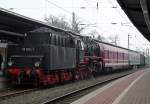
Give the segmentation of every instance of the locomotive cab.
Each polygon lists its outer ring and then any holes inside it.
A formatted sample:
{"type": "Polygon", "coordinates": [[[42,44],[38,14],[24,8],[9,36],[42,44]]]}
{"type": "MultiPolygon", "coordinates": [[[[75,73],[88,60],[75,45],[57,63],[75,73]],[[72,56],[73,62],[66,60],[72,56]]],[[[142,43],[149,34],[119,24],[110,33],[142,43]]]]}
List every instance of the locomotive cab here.
{"type": "Polygon", "coordinates": [[[85,43],[84,48],[84,61],[89,69],[91,70],[91,71],[95,76],[96,73],[100,73],[102,69],[101,55],[100,51],[100,47],[98,43],[89,37],[84,37],[83,39],[84,45],[85,43]]]}
{"type": "Polygon", "coordinates": [[[77,53],[76,57],[77,61],[77,65],[85,64],[84,63],[84,54],[85,48],[84,50],[84,45],[83,41],[79,39],[80,40],[76,40],[76,55],[77,53]]]}
{"type": "Polygon", "coordinates": [[[87,37],[84,39],[85,45],[86,43],[85,48],[85,61],[89,62],[87,63],[91,63],[95,62],[100,61],[100,54],[101,56],[100,52],[100,48],[97,42],[96,42],[92,39],[88,37],[87,37]]]}

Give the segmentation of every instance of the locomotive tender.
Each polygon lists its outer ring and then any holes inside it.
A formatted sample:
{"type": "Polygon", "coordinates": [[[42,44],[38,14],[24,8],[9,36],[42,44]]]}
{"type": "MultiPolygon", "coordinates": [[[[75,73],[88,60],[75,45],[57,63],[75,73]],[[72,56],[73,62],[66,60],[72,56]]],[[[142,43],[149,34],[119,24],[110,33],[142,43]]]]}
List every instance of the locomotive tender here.
{"type": "Polygon", "coordinates": [[[57,29],[53,29],[42,27],[41,28],[31,31],[26,35],[21,43],[17,44],[8,44],[8,65],[6,69],[6,73],[9,77],[12,83],[18,84],[29,83],[29,82],[35,84],[36,86],[41,85],[46,85],[59,83],[74,80],[83,79],[104,72],[109,72],[114,70],[118,70],[127,69],[131,67],[136,66],[144,65],[144,56],[137,52],[113,45],[96,40],[70,32],[57,29]]]}

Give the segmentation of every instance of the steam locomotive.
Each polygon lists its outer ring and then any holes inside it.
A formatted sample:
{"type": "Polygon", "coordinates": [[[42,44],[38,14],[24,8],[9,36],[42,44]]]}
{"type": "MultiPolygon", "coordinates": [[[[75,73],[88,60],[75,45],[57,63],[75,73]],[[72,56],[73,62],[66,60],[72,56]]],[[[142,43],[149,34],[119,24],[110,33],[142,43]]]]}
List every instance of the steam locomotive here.
{"type": "Polygon", "coordinates": [[[26,34],[23,40],[18,44],[8,44],[8,59],[7,57],[8,64],[6,69],[6,73],[12,83],[17,84],[31,83],[37,86],[42,85],[50,85],[63,82],[82,79],[90,77],[94,75],[98,75],[105,72],[110,72],[116,70],[120,70],[138,66],[145,64],[145,57],[137,52],[124,48],[110,44],[95,40],[89,37],[79,35],[68,31],[64,31],[59,29],[53,29],[49,28],[41,27],[26,34]]]}

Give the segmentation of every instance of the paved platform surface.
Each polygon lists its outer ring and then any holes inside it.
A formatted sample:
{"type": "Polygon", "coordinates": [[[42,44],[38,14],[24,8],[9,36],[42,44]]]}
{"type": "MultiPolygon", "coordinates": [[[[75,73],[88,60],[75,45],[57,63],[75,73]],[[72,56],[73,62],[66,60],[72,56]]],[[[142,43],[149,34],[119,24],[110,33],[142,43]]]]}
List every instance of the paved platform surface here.
{"type": "Polygon", "coordinates": [[[113,82],[101,88],[94,91],[87,95],[72,103],[70,104],[150,104],[150,72],[150,68],[145,68],[144,70],[140,70],[132,74],[120,79],[113,82]]]}

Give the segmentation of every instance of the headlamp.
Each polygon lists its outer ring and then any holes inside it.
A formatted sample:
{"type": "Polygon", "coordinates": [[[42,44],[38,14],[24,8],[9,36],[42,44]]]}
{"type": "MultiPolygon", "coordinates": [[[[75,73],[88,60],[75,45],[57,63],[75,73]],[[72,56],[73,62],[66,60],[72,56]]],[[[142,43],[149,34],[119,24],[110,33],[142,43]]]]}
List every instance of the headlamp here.
{"type": "Polygon", "coordinates": [[[39,67],[40,66],[40,62],[35,62],[34,66],[35,64],[35,67],[39,67]]]}
{"type": "Polygon", "coordinates": [[[8,66],[12,66],[13,64],[12,60],[11,62],[10,60],[8,63],[8,66]]]}

